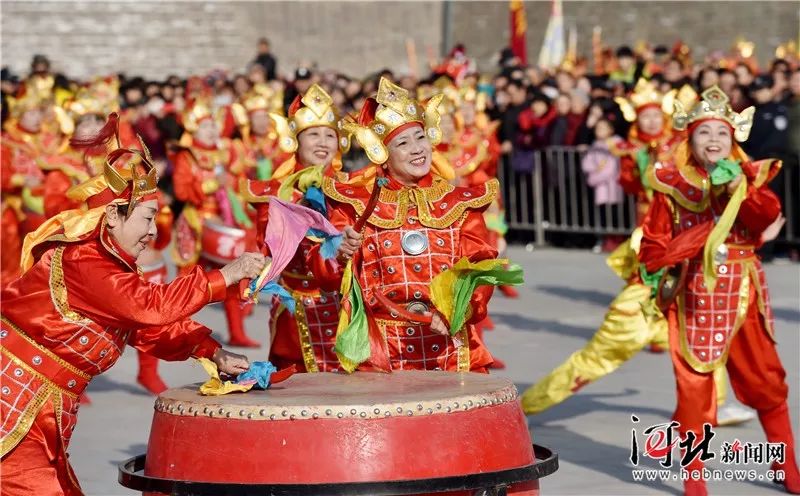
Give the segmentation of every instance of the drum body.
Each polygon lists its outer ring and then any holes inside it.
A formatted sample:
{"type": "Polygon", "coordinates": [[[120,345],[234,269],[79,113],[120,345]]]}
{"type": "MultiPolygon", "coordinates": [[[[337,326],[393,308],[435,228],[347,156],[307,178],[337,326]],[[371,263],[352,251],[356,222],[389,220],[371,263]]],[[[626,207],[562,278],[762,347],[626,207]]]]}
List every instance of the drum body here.
{"type": "MultiPolygon", "coordinates": [[[[484,374],[423,371],[408,371],[389,374],[359,372],[353,375],[333,374],[298,374],[269,390],[214,397],[200,397],[196,387],[168,390],[156,402],[144,471],[145,476],[174,480],[225,483],[270,484],[330,484],[431,479],[487,473],[529,466],[535,463],[531,437],[512,382],[484,374]]],[[[538,480],[511,485],[508,494],[538,495],[538,480]]],[[[462,491],[444,494],[474,494],[462,491]]]]}
{"type": "Polygon", "coordinates": [[[212,262],[224,265],[234,260],[243,253],[252,241],[247,231],[236,227],[224,225],[218,218],[212,218],[203,219],[203,226],[201,236],[201,257],[212,262]]]}

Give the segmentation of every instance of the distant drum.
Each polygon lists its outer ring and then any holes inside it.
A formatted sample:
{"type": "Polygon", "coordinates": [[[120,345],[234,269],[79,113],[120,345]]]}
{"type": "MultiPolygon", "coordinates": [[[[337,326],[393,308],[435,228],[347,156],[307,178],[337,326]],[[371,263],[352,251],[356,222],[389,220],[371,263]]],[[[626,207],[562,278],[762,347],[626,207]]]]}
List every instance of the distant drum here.
{"type": "Polygon", "coordinates": [[[203,220],[203,226],[201,238],[201,256],[208,260],[219,264],[224,265],[234,260],[243,253],[244,253],[248,244],[248,232],[237,227],[224,225],[218,218],[208,218],[203,220]]]}

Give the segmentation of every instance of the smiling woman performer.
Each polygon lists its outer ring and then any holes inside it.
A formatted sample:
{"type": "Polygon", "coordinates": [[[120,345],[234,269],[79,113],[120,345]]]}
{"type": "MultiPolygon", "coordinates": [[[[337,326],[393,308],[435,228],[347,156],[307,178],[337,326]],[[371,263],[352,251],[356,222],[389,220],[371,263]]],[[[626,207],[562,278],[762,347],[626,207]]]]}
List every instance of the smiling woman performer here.
{"type": "MultiPolygon", "coordinates": [[[[498,191],[497,179],[469,188],[455,187],[432,170],[432,148],[441,138],[437,108],[441,98],[435,96],[424,109],[402,88],[383,78],[376,97],[367,100],[352,131],[374,165],[388,182],[380,191],[374,209],[369,205],[374,180],[363,186],[326,178],[323,189],[328,198],[331,223],[345,231],[345,239],[339,250],[344,257],[352,256],[357,283],[362,288],[372,356],[361,368],[396,369],[429,369],[484,371],[493,359],[477,336],[473,325],[485,318],[493,286],[481,286],[473,293],[465,324],[451,339],[446,319],[431,304],[430,284],[432,279],[452,266],[464,256],[473,262],[496,258],[496,248],[488,243],[489,237],[482,213],[494,199],[498,191]],[[361,234],[351,228],[362,215],[369,216],[361,234]],[[424,314],[428,323],[419,323],[408,314],[424,314]]],[[[317,263],[314,270],[324,279],[330,279],[334,273],[329,264],[317,263]]]]}
{"type": "MultiPolygon", "coordinates": [[[[324,199],[320,189],[323,176],[341,175],[340,151],[345,152],[349,146],[348,137],[339,134],[339,117],[331,97],[319,86],[314,83],[302,97],[296,97],[289,109],[288,119],[274,113],[270,114],[279,132],[279,145],[284,152],[294,154],[279,167],[270,181],[249,181],[240,187],[244,199],[254,205],[257,211],[257,238],[259,246],[264,246],[265,229],[269,221],[269,195],[278,196],[287,201],[306,204],[318,210],[324,210],[324,199]]],[[[339,299],[337,291],[323,291],[311,274],[306,258],[314,242],[306,238],[302,242],[292,260],[282,274],[281,282],[290,292],[296,303],[294,316],[275,298],[270,311],[270,332],[271,336],[270,361],[279,368],[295,365],[306,372],[338,371],[339,365],[336,355],[331,350],[334,344],[339,312],[339,299]]]]}
{"type": "MultiPolygon", "coordinates": [[[[245,278],[257,276],[266,261],[260,254],[248,253],[221,269],[205,273],[199,267],[166,285],[146,283],[136,271],[136,258],[156,234],[156,173],[146,151],[119,149],[108,153],[103,173],[71,189],[71,199],[87,202],[88,210],[67,210],[46,221],[39,229],[25,238],[21,263],[23,275],[2,290],[3,309],[0,323],[1,397],[0,453],[3,471],[0,489],[3,495],[80,495],[80,487],[65,456],[76,418],[79,396],[91,379],[111,367],[121,355],[126,343],[166,360],[183,360],[193,356],[212,359],[224,373],[237,374],[249,368],[248,358],[222,350],[208,328],[188,318],[207,304],[224,299],[227,287],[245,278]]],[[[117,125],[114,113],[101,133],[109,137],[117,125]]]]}
{"type": "MultiPolygon", "coordinates": [[[[780,202],[766,185],[779,170],[780,162],[773,160],[751,162],[734,140],[746,141],[752,124],[752,107],[738,114],[731,110],[727,96],[716,86],[705,91],[700,101],[687,111],[677,102],[673,125],[679,130],[688,128],[689,137],[678,146],[671,162],[657,164],[648,171],[649,182],[656,192],[650,209],[644,220],[640,257],[650,273],[688,261],[684,288],[678,288],[676,300],[667,311],[671,355],[677,383],[677,405],[674,416],[684,437],[690,432],[702,440],[704,423],[714,424],[717,410],[713,370],[725,366],[737,397],[745,404],[756,409],[769,443],[786,443],[785,463],[775,462],[771,468],[784,471],[786,491],[800,494],[800,474],[797,467],[787,399],[788,389],[783,368],[775,348],[772,311],[764,272],[754,251],[780,218],[780,202]]],[[[707,495],[703,480],[685,481],[686,495],[707,495]]],[[[686,470],[701,470],[704,464],[696,458],[686,470]]]]}

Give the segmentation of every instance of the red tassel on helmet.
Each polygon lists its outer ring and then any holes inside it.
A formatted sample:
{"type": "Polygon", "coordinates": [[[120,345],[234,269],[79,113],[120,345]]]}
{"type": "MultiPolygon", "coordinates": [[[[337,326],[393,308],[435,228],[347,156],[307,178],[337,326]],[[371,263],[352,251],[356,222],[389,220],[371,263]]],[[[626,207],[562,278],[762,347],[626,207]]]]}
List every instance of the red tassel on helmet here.
{"type": "Polygon", "coordinates": [[[101,128],[99,132],[93,136],[81,138],[73,137],[70,140],[70,145],[74,148],[79,149],[92,148],[107,144],[112,137],[116,139],[118,148],[121,146],[119,136],[119,117],[117,113],[111,113],[105,125],[101,128]]]}

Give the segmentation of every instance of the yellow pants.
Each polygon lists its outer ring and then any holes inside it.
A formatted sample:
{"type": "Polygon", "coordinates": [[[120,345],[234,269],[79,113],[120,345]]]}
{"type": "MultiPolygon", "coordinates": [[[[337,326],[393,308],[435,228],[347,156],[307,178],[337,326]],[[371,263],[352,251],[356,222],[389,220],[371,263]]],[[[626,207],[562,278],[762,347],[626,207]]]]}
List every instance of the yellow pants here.
{"type": "MultiPolygon", "coordinates": [[[[584,348],[572,354],[568,359],[535,385],[525,391],[521,399],[523,408],[526,414],[537,414],[565,400],[584,386],[612,372],[649,344],[656,344],[666,350],[668,346],[668,323],[660,312],[647,316],[642,308],[652,308],[651,288],[642,284],[634,283],[626,286],[610,305],[601,326],[584,348]]],[[[726,388],[724,367],[719,367],[714,374],[716,383],[717,399],[718,405],[725,402],[726,388]]]]}

